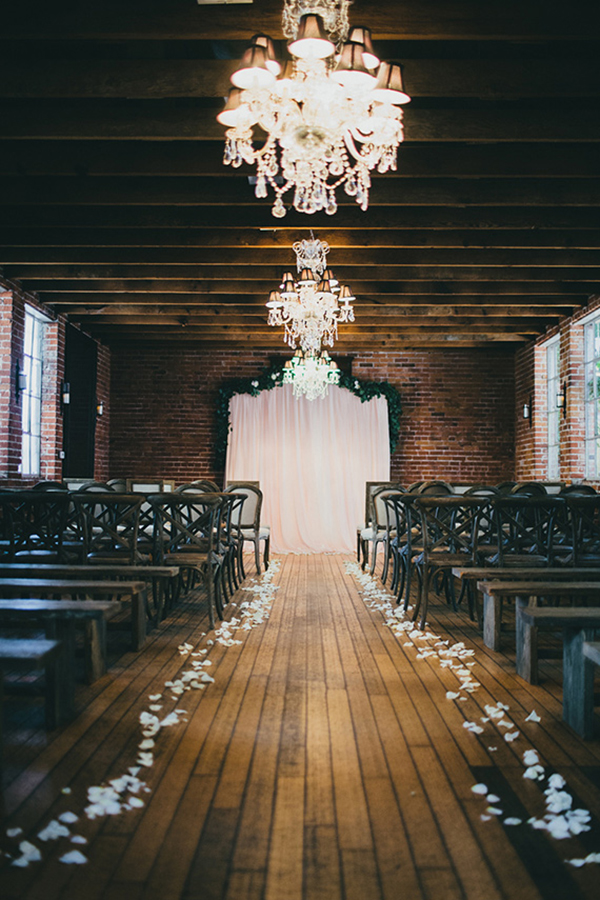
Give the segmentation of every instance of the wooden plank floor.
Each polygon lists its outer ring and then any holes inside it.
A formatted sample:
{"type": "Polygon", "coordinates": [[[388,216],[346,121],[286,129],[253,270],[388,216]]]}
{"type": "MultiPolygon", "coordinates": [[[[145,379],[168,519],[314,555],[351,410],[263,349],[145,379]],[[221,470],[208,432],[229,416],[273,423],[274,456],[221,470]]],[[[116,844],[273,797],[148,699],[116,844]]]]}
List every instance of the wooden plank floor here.
{"type": "MultiPolygon", "coordinates": [[[[600,851],[600,740],[581,742],[561,721],[560,663],[542,661],[540,686],[530,686],[516,677],[510,637],[502,654],[487,650],[466,614],[449,611],[438,598],[431,603],[430,639],[393,634],[379,609],[365,602],[360,584],[344,568],[350,557],[292,555],[280,558],[274,583],[279,585],[267,623],[233,635],[241,644],[207,646],[205,604],[197,595],[182,602],[138,654],[124,652],[96,685],[79,689],[80,714],[70,726],[47,735],[39,726],[40,709],[17,715],[9,703],[3,780],[1,850],[12,853],[25,837],[41,849],[42,860],[22,869],[0,861],[1,900],[179,900],[409,900],[413,898],[487,900],[556,900],[600,897],[600,865],[571,866],[564,861],[600,851]],[[151,790],[140,795],[145,807],[90,821],[83,815],[88,787],[122,775],[135,763],[140,735],[139,714],[161,693],[162,716],[177,708],[186,710],[185,720],[157,735],[154,766],[138,773],[151,790]],[[575,804],[592,813],[592,830],[560,841],[526,823],[526,819],[545,815],[544,783],[524,779],[523,751],[536,748],[547,774],[561,773],[575,804]],[[176,648],[184,642],[207,652],[214,683],[173,700],[163,686],[191,664],[176,648]],[[476,650],[471,675],[481,686],[453,701],[445,697],[459,685],[456,672],[440,664],[438,637],[476,650]],[[36,837],[40,829],[68,809],[81,817],[70,829],[88,839],[87,845],[71,845],[66,837],[44,843],[36,837]],[[520,736],[509,744],[483,708],[501,701],[520,736]],[[76,848],[90,860],[84,865],[63,865],[58,858],[76,848]],[[483,782],[499,799],[493,802],[473,793],[472,785],[483,782]],[[463,722],[481,723],[481,734],[466,731],[463,722]],[[502,809],[502,816],[485,816],[489,804],[502,809]],[[524,820],[518,827],[502,824],[508,816],[524,820]],[[524,722],[534,707],[542,722],[524,722]],[[24,831],[15,839],[5,833],[14,827],[24,831]],[[425,646],[436,651],[419,659],[425,646]]],[[[234,601],[241,603],[250,595],[239,592],[234,601]]]]}

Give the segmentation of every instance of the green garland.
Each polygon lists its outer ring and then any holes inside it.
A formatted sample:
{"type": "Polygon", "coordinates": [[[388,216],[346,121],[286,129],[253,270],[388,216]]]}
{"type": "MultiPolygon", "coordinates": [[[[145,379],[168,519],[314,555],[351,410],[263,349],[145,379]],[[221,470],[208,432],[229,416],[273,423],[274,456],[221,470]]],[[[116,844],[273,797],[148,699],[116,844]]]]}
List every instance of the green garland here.
{"type": "MultiPolygon", "coordinates": [[[[237,394],[249,394],[255,397],[265,390],[270,390],[282,384],[284,359],[274,363],[257,376],[250,378],[238,378],[229,380],[219,389],[216,413],[216,439],[215,452],[218,465],[223,467],[225,459],[229,431],[231,430],[229,404],[231,397],[237,394]]],[[[394,451],[399,437],[401,409],[400,396],[396,388],[387,382],[366,381],[340,371],[339,386],[348,390],[364,402],[383,396],[387,399],[390,443],[390,453],[394,451]]]]}

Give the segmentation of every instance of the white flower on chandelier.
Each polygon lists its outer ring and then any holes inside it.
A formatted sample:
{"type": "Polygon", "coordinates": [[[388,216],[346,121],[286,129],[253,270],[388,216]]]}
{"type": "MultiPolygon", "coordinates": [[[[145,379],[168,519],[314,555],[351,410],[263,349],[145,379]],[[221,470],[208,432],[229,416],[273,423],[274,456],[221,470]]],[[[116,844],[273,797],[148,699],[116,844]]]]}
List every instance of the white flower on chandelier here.
{"type": "Polygon", "coordinates": [[[243,162],[257,165],[255,195],[266,198],[269,186],[276,193],[272,214],[282,218],[286,213],[282,195],[293,188],[293,207],[300,212],[313,213],[322,210],[333,216],[337,209],[336,190],[340,185],[365,211],[368,207],[371,171],[385,172],[396,169],[397,148],[403,139],[402,112],[398,107],[410,100],[404,89],[401,65],[381,62],[372,49],[369,28],[353,28],[337,57],[335,45],[326,32],[343,40],[347,31],[347,0],[315,0],[308,2],[286,0],[283,18],[284,33],[293,39],[287,47],[294,58],[282,73],[270,36],[256,34],[239,67],[231,77],[232,85],[225,109],[216,118],[227,127],[224,163],[238,168],[243,162]],[[268,134],[260,150],[253,147],[255,127],[268,134]]]}
{"type": "Polygon", "coordinates": [[[272,291],[266,305],[269,310],[268,324],[277,327],[284,326],[284,340],[294,350],[298,345],[305,353],[318,353],[323,345],[332,347],[338,336],[338,323],[353,322],[355,317],[351,302],[354,298],[348,286],[340,285],[327,265],[326,257],[330,247],[326,243],[314,238],[311,231],[311,238],[294,243],[297,261],[297,278],[290,272],[284,273],[279,290],[272,291]]]}
{"type": "Polygon", "coordinates": [[[326,351],[305,353],[298,349],[293,358],[285,363],[283,374],[283,383],[291,383],[293,387],[293,393],[297,400],[303,395],[310,401],[327,396],[329,384],[338,385],[340,376],[337,365],[329,356],[326,351]]]}

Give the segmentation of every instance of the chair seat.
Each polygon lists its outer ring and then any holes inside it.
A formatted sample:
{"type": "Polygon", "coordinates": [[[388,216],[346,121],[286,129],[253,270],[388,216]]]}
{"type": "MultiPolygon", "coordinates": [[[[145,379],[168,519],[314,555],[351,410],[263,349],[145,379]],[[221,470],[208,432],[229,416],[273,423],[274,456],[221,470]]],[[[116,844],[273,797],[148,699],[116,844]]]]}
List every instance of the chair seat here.
{"type": "MultiPolygon", "coordinates": [[[[266,526],[260,525],[258,532],[258,540],[265,540],[270,537],[270,526],[266,526]]],[[[250,528],[241,528],[241,532],[243,537],[253,540],[256,535],[255,529],[250,528]]]]}

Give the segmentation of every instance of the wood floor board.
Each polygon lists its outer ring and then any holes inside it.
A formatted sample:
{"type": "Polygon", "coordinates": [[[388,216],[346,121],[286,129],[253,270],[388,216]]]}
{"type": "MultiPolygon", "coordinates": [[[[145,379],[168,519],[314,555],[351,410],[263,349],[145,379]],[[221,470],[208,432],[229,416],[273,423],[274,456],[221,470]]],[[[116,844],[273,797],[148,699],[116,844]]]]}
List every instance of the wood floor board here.
{"type": "Polygon", "coordinates": [[[499,900],[501,893],[493,875],[490,870],[463,807],[454,793],[452,784],[448,778],[434,751],[423,748],[416,761],[435,816],[437,820],[454,867],[467,900],[499,900]]]}
{"type": "MultiPolygon", "coordinates": [[[[82,817],[74,827],[90,840],[81,848],[90,859],[86,866],[63,866],[57,857],[74,847],[64,839],[42,846],[43,860],[17,870],[0,857],[0,896],[6,900],[442,900],[597,900],[598,866],[573,869],[564,860],[600,849],[600,739],[583,742],[562,722],[561,660],[543,660],[539,685],[528,685],[515,675],[513,638],[507,633],[501,652],[490,651],[464,610],[453,612],[440,598],[432,598],[429,631],[452,643],[462,641],[476,652],[472,676],[481,686],[463,701],[446,699],[460,681],[434,657],[417,659],[418,650],[434,643],[395,636],[378,609],[365,604],[361,586],[344,568],[351,557],[290,555],[279,558],[271,613],[265,623],[234,635],[242,644],[207,646],[206,601],[200,593],[177,604],[139,653],[124,652],[97,684],[77,688],[82,712],[70,725],[47,734],[36,728],[36,715],[8,715],[8,750],[0,850],[14,848],[4,829],[20,824],[31,841],[48,820],[71,808],[82,817]],[[90,821],[82,815],[87,787],[125,772],[135,761],[140,735],[139,713],[156,693],[163,693],[161,715],[185,707],[187,719],[159,733],[153,766],[140,772],[150,787],[142,809],[90,821]],[[595,815],[593,832],[559,842],[526,824],[527,817],[544,814],[544,784],[524,779],[523,750],[536,748],[548,773],[562,772],[576,801],[595,815]],[[181,643],[207,648],[215,683],[173,701],[163,685],[190,667],[190,657],[178,653],[181,643]],[[521,733],[513,743],[504,742],[504,729],[486,719],[485,704],[508,703],[507,717],[521,733]],[[480,780],[497,794],[504,816],[481,819],[489,802],[470,789],[480,780]],[[465,720],[482,724],[483,734],[472,734],[462,727],[465,720]],[[524,824],[510,828],[501,819],[518,813],[524,824]],[[19,734],[27,741],[21,761],[14,743],[19,734]],[[534,707],[543,720],[539,724],[524,721],[534,707]],[[60,793],[67,783],[74,793],[60,793]]],[[[225,614],[239,616],[239,604],[253,595],[239,590],[225,614]]],[[[509,627],[515,614],[507,609],[509,627]]]]}
{"type": "Polygon", "coordinates": [[[280,900],[284,897],[288,900],[302,900],[303,894],[304,819],[303,813],[304,801],[304,777],[300,775],[292,775],[282,774],[277,779],[275,798],[275,809],[272,824],[264,900],[280,900]]]}
{"type": "Polygon", "coordinates": [[[306,764],[307,771],[306,792],[304,818],[306,827],[320,827],[333,826],[335,822],[335,812],[333,790],[332,752],[327,707],[326,684],[309,682],[307,696],[306,764]]]}
{"type": "MultiPolygon", "coordinates": [[[[169,823],[169,827],[157,847],[152,844],[148,845],[146,853],[147,859],[143,881],[145,885],[143,893],[144,900],[175,900],[181,896],[188,876],[216,787],[217,781],[215,776],[196,776],[191,777],[174,815],[169,823]]],[[[116,878],[123,879],[123,883],[131,883],[130,879],[124,878],[127,874],[126,856],[116,878]]]]}
{"type": "Polygon", "coordinates": [[[327,694],[328,713],[332,746],[332,758],[337,827],[341,849],[372,850],[372,839],[360,764],[350,709],[346,692],[339,690],[330,690],[327,694]]]}
{"type": "Polygon", "coordinates": [[[304,896],[306,900],[342,900],[342,886],[340,856],[336,828],[330,825],[311,826],[305,827],[304,842],[304,896]]]}

